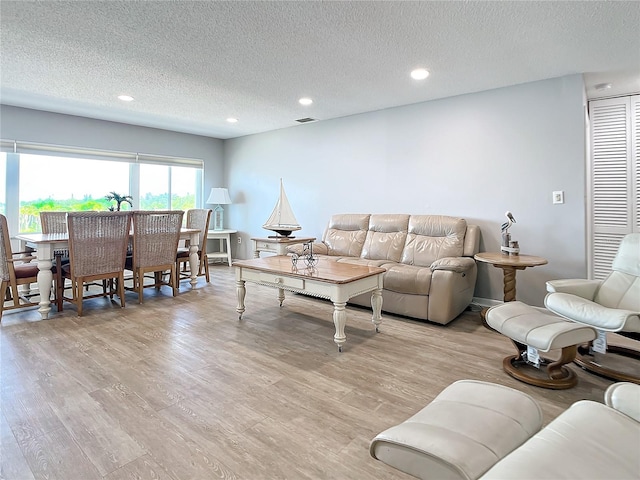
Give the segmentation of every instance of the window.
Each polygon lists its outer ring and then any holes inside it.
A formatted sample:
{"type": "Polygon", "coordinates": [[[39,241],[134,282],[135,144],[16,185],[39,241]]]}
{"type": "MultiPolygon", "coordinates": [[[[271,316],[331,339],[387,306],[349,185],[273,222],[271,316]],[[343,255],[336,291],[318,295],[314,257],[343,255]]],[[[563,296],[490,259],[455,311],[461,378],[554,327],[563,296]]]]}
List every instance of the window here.
{"type": "Polygon", "coordinates": [[[173,209],[184,210],[196,207],[196,196],[197,174],[196,169],[173,166],[167,166],[148,164],[142,164],[140,168],[140,209],[150,210],[173,209]]]}
{"type": "Polygon", "coordinates": [[[157,165],[140,165],[140,200],[139,202],[141,210],[164,210],[169,209],[169,179],[170,167],[157,165]]]}
{"type": "MultiPolygon", "coordinates": [[[[107,200],[106,196],[112,192],[133,197],[134,208],[154,210],[194,208],[202,203],[202,176],[203,162],[199,160],[138,154],[121,152],[97,151],[72,147],[23,143],[2,140],[3,151],[0,155],[0,211],[15,222],[20,232],[40,232],[39,211],[57,211],[105,210],[115,206],[115,202],[107,200]],[[19,153],[6,153],[15,150],[19,153]]],[[[129,204],[122,204],[122,209],[129,209],[129,204]]]]}
{"type": "Polygon", "coordinates": [[[20,201],[19,224],[20,232],[36,232],[41,231],[39,216],[39,211],[72,211],[107,210],[111,204],[105,197],[111,190],[120,193],[129,191],[129,168],[127,163],[85,159],[23,154],[20,159],[19,197],[20,201]]]}

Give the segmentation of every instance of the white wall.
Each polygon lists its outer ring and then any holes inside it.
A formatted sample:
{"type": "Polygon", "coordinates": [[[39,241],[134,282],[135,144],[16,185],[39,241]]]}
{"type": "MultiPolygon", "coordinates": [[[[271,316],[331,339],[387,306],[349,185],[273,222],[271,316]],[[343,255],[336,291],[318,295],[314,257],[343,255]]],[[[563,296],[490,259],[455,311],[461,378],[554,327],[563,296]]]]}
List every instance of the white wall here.
{"type": "MultiPolygon", "coordinates": [[[[234,245],[234,258],[252,257],[250,237],[272,234],[261,227],[276,203],[281,176],[294,212],[303,229],[299,234],[320,237],[331,214],[348,212],[435,214],[460,216],[482,228],[481,251],[500,251],[500,225],[505,221],[504,211],[511,210],[517,221],[510,231],[513,239],[520,241],[521,253],[541,256],[550,260],[547,266],[531,268],[517,273],[517,298],[529,304],[542,305],[547,279],[586,276],[585,217],[585,167],[584,86],[580,74],[310,124],[225,141],[224,150],[226,183],[234,203],[227,207],[226,224],[239,231],[243,238],[243,245],[234,245]],[[565,190],[565,205],[552,205],[553,190],[565,190]]],[[[502,271],[480,263],[475,297],[501,300],[503,296],[502,271]]]]}
{"type": "Polygon", "coordinates": [[[7,140],[16,140],[119,151],[132,152],[203,159],[205,163],[204,183],[205,201],[210,188],[222,184],[223,174],[223,141],[218,139],[131,125],[22,108],[4,105],[0,105],[0,138],[7,140]]]}

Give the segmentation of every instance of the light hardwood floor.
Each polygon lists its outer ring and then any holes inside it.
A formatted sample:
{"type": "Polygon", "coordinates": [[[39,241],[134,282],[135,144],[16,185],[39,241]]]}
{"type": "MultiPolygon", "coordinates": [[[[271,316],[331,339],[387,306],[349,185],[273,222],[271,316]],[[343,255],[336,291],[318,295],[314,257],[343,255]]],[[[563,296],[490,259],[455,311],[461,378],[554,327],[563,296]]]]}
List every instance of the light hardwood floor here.
{"type": "Polygon", "coordinates": [[[478,313],[466,312],[446,327],[384,314],[380,333],[375,334],[369,310],[349,306],[344,351],[339,354],[333,340],[332,305],[326,301],[290,294],[279,309],[275,290],[247,283],[246,312],[238,322],[233,267],[212,266],[210,285],[200,276],[195,291],[184,281],[176,299],[165,286],[159,294],[147,288],[143,305],[137,305],[136,295],[128,292],[125,310],[103,298],[85,301],[85,316],[78,318],[73,305],[43,321],[36,310],[11,311],[3,315],[0,333],[1,387],[1,478],[8,480],[46,479],[83,480],[149,479],[170,480],[197,479],[403,479],[411,478],[369,457],[368,443],[379,432],[417,412],[455,379],[477,379],[503,384],[531,394],[542,405],[546,423],[579,398],[602,401],[604,391],[612,382],[572,367],[579,375],[578,387],[564,391],[547,390],[522,384],[502,372],[502,358],[515,352],[508,339],[482,326],[478,313]]]}

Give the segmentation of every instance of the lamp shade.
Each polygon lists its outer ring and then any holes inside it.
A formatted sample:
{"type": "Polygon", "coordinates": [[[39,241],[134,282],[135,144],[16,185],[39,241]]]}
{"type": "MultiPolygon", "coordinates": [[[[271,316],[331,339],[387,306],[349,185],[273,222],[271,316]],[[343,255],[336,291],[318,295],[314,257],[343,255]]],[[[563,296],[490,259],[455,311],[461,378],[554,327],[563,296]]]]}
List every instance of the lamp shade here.
{"type": "Polygon", "coordinates": [[[217,205],[232,204],[227,188],[211,188],[211,190],[208,198],[206,201],[207,204],[219,204],[217,205]]]}

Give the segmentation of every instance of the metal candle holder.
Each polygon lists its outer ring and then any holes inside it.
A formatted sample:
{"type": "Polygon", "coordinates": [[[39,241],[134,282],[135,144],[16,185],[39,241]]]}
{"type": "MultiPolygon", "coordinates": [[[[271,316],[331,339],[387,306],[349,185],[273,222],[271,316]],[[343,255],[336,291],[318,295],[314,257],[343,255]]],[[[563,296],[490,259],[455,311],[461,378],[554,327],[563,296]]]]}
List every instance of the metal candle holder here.
{"type": "Polygon", "coordinates": [[[312,240],[303,244],[303,250],[301,255],[294,253],[291,259],[293,266],[297,268],[297,263],[299,258],[302,258],[308,269],[309,268],[313,268],[317,265],[319,258],[313,254],[313,245],[312,240]]]}

